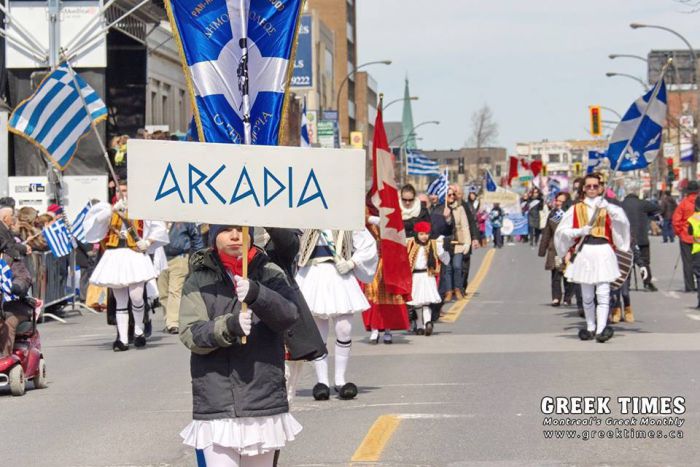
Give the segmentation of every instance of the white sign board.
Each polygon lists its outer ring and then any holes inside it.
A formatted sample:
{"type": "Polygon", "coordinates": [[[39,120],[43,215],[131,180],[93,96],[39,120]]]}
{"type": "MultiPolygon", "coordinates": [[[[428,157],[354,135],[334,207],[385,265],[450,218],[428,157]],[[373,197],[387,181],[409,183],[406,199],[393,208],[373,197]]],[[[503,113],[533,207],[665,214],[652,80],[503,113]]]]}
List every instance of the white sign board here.
{"type": "MultiPolygon", "coordinates": [[[[101,201],[107,201],[107,175],[95,175],[91,176],[63,176],[63,204],[68,220],[73,221],[77,215],[91,198],[101,201]]],[[[9,195],[16,200],[17,208],[28,206],[35,208],[40,214],[46,212],[51,195],[46,176],[18,176],[9,178],[9,195]]]]}
{"type": "Polygon", "coordinates": [[[217,224],[294,228],[321,228],[351,230],[364,228],[365,170],[364,151],[353,149],[319,149],[276,146],[254,146],[226,144],[143,140],[129,139],[128,146],[129,214],[136,219],[203,222],[217,224]]]}
{"type": "MultiPolygon", "coordinates": [[[[49,44],[49,25],[48,2],[28,1],[20,1],[14,0],[9,3],[9,10],[11,17],[7,25],[8,34],[14,37],[23,37],[22,32],[14,26],[14,22],[19,23],[20,27],[31,32],[43,49],[48,52],[49,44]]],[[[83,28],[86,24],[90,22],[100,9],[100,1],[61,1],[60,20],[60,37],[61,47],[66,47],[83,28]]],[[[86,67],[106,67],[106,33],[101,38],[91,42],[89,46],[85,47],[71,63],[75,68],[86,67]]],[[[6,68],[42,68],[48,65],[37,60],[37,58],[17,47],[11,41],[6,41],[6,68]]],[[[93,25],[104,26],[104,17],[93,25]]],[[[94,36],[97,28],[92,28],[88,37],[94,36]]],[[[71,48],[75,48],[75,42],[71,48]]]]}
{"type": "Polygon", "coordinates": [[[487,204],[491,204],[498,203],[502,206],[511,205],[517,205],[519,202],[519,197],[517,193],[511,191],[505,190],[496,190],[498,191],[490,192],[487,191],[482,194],[482,202],[487,204]]]}

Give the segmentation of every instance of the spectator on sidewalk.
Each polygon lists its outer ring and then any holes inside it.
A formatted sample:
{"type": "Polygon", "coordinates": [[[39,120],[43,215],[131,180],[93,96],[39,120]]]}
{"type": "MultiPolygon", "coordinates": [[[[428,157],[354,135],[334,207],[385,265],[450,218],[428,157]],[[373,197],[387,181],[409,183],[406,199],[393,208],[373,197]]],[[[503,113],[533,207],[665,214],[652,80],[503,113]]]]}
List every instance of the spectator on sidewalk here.
{"type": "Polygon", "coordinates": [[[686,190],[686,195],[681,201],[675,210],[672,219],[673,227],[675,234],[679,237],[680,253],[683,266],[684,282],[684,288],[685,292],[692,292],[697,290],[692,264],[692,254],[693,238],[688,232],[689,225],[688,220],[695,212],[695,199],[700,188],[697,181],[692,180],[688,184],[686,190]]]}
{"type": "Polygon", "coordinates": [[[160,273],[157,280],[161,305],[164,311],[166,332],[173,334],[179,333],[178,316],[183,286],[189,270],[188,262],[191,254],[203,248],[204,244],[197,226],[190,222],[175,222],[168,225],[170,243],[163,247],[167,260],[168,268],[160,273]]]}

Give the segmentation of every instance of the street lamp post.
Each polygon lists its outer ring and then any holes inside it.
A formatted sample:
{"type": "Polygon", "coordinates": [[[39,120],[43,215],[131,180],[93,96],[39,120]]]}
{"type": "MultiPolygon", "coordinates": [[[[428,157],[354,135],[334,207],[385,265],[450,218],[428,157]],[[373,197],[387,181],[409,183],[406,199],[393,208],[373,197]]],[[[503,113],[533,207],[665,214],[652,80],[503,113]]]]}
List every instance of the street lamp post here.
{"type": "Polygon", "coordinates": [[[624,77],[634,80],[641,84],[641,85],[646,92],[647,90],[647,84],[641,79],[635,76],[629,74],[623,73],[611,72],[607,72],[606,75],[608,77],[613,77],[617,76],[624,77]]]}
{"type": "Polygon", "coordinates": [[[405,98],[401,98],[395,99],[391,101],[387,104],[383,106],[382,111],[386,110],[388,107],[397,102],[409,100],[411,101],[415,101],[419,99],[419,97],[417,96],[412,96],[407,99],[405,98]]]}
{"type": "Polygon", "coordinates": [[[642,56],[631,54],[609,54],[609,59],[624,58],[631,58],[635,59],[648,63],[648,60],[642,56]]]}
{"type": "MultiPolygon", "coordinates": [[[[636,29],[646,28],[663,30],[670,33],[682,40],[689,50],[693,61],[693,78],[696,89],[700,89],[698,75],[698,65],[696,52],[690,42],[682,35],[676,31],[665,26],[644,24],[640,23],[631,23],[629,28],[636,29]]],[[[694,153],[691,165],[691,174],[687,174],[687,179],[694,179],[697,173],[696,156],[694,153]]],[[[696,147],[700,145],[700,132],[697,131],[697,121],[698,109],[695,109],[694,116],[694,124],[696,128],[696,147]]]]}
{"type": "Polygon", "coordinates": [[[361,68],[371,65],[378,64],[390,65],[393,62],[390,60],[382,60],[380,61],[373,61],[364,63],[358,66],[349,72],[345,77],[339,86],[337,93],[336,102],[336,110],[338,113],[338,136],[339,144],[342,144],[342,132],[340,122],[340,97],[342,90],[344,86],[348,80],[355,72],[361,68]]]}

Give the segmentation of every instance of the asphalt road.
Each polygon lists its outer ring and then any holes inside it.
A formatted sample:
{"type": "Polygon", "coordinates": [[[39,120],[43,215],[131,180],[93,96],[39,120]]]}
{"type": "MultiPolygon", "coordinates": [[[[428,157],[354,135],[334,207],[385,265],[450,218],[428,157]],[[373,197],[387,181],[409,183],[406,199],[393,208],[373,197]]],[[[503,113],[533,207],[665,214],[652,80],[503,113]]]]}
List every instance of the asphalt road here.
{"type": "MultiPolygon", "coordinates": [[[[312,367],[307,364],[292,411],[305,429],[282,453],[281,465],[350,465],[400,465],[700,465],[700,363],[700,312],[694,309],[696,296],[683,293],[680,266],[670,282],[678,252],[678,244],[661,244],[656,237],[652,245],[652,262],[659,293],[632,292],[636,323],[617,325],[615,337],[606,344],[579,341],[575,334],[583,322],[572,308],[552,308],[549,304],[549,273],[543,270],[543,262],[528,245],[510,245],[493,253],[478,289],[467,303],[457,303],[447,310],[454,323],[440,323],[432,337],[397,335],[393,345],[370,345],[357,316],[348,377],[361,388],[357,400],[317,402],[309,394],[314,382],[312,367]],[[546,426],[540,403],[546,397],[610,396],[611,415],[596,415],[601,426],[546,426]],[[683,396],[685,413],[678,415],[621,415],[617,397],[683,396]],[[621,422],[635,418],[637,425],[628,427],[627,439],[606,424],[608,419],[621,422]],[[683,426],[641,426],[642,419],[658,422],[682,419],[683,426]]],[[[70,316],[67,324],[51,323],[40,325],[51,385],[46,390],[30,390],[21,399],[0,393],[0,466],[194,466],[193,452],[181,444],[178,433],[189,422],[191,408],[187,352],[175,336],[155,332],[146,349],[116,354],[110,350],[115,331],[106,325],[103,315],[70,316]]],[[[476,277],[487,250],[478,251],[472,263],[472,277],[476,277]]],[[[590,415],[552,415],[553,422],[590,419],[590,415]]],[[[155,329],[163,327],[159,317],[155,329]]]]}

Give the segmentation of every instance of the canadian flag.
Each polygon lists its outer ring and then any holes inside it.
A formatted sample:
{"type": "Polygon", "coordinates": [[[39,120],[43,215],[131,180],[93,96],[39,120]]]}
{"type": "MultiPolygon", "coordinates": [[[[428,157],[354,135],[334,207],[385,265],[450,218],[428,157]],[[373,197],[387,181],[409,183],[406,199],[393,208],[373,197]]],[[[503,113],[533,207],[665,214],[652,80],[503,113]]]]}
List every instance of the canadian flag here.
{"type": "Polygon", "coordinates": [[[378,108],[375,125],[373,148],[373,182],[369,193],[371,202],[379,210],[380,224],[380,249],[383,262],[383,277],[387,292],[406,296],[411,294],[412,288],[412,273],[406,247],[406,239],[399,201],[399,195],[395,179],[394,166],[394,156],[390,151],[383,123],[382,111],[378,108]]]}
{"type": "Polygon", "coordinates": [[[509,159],[509,165],[508,184],[511,185],[512,179],[520,176],[529,171],[535,178],[542,171],[542,161],[535,160],[533,161],[529,161],[522,157],[510,156],[509,159]]]}

